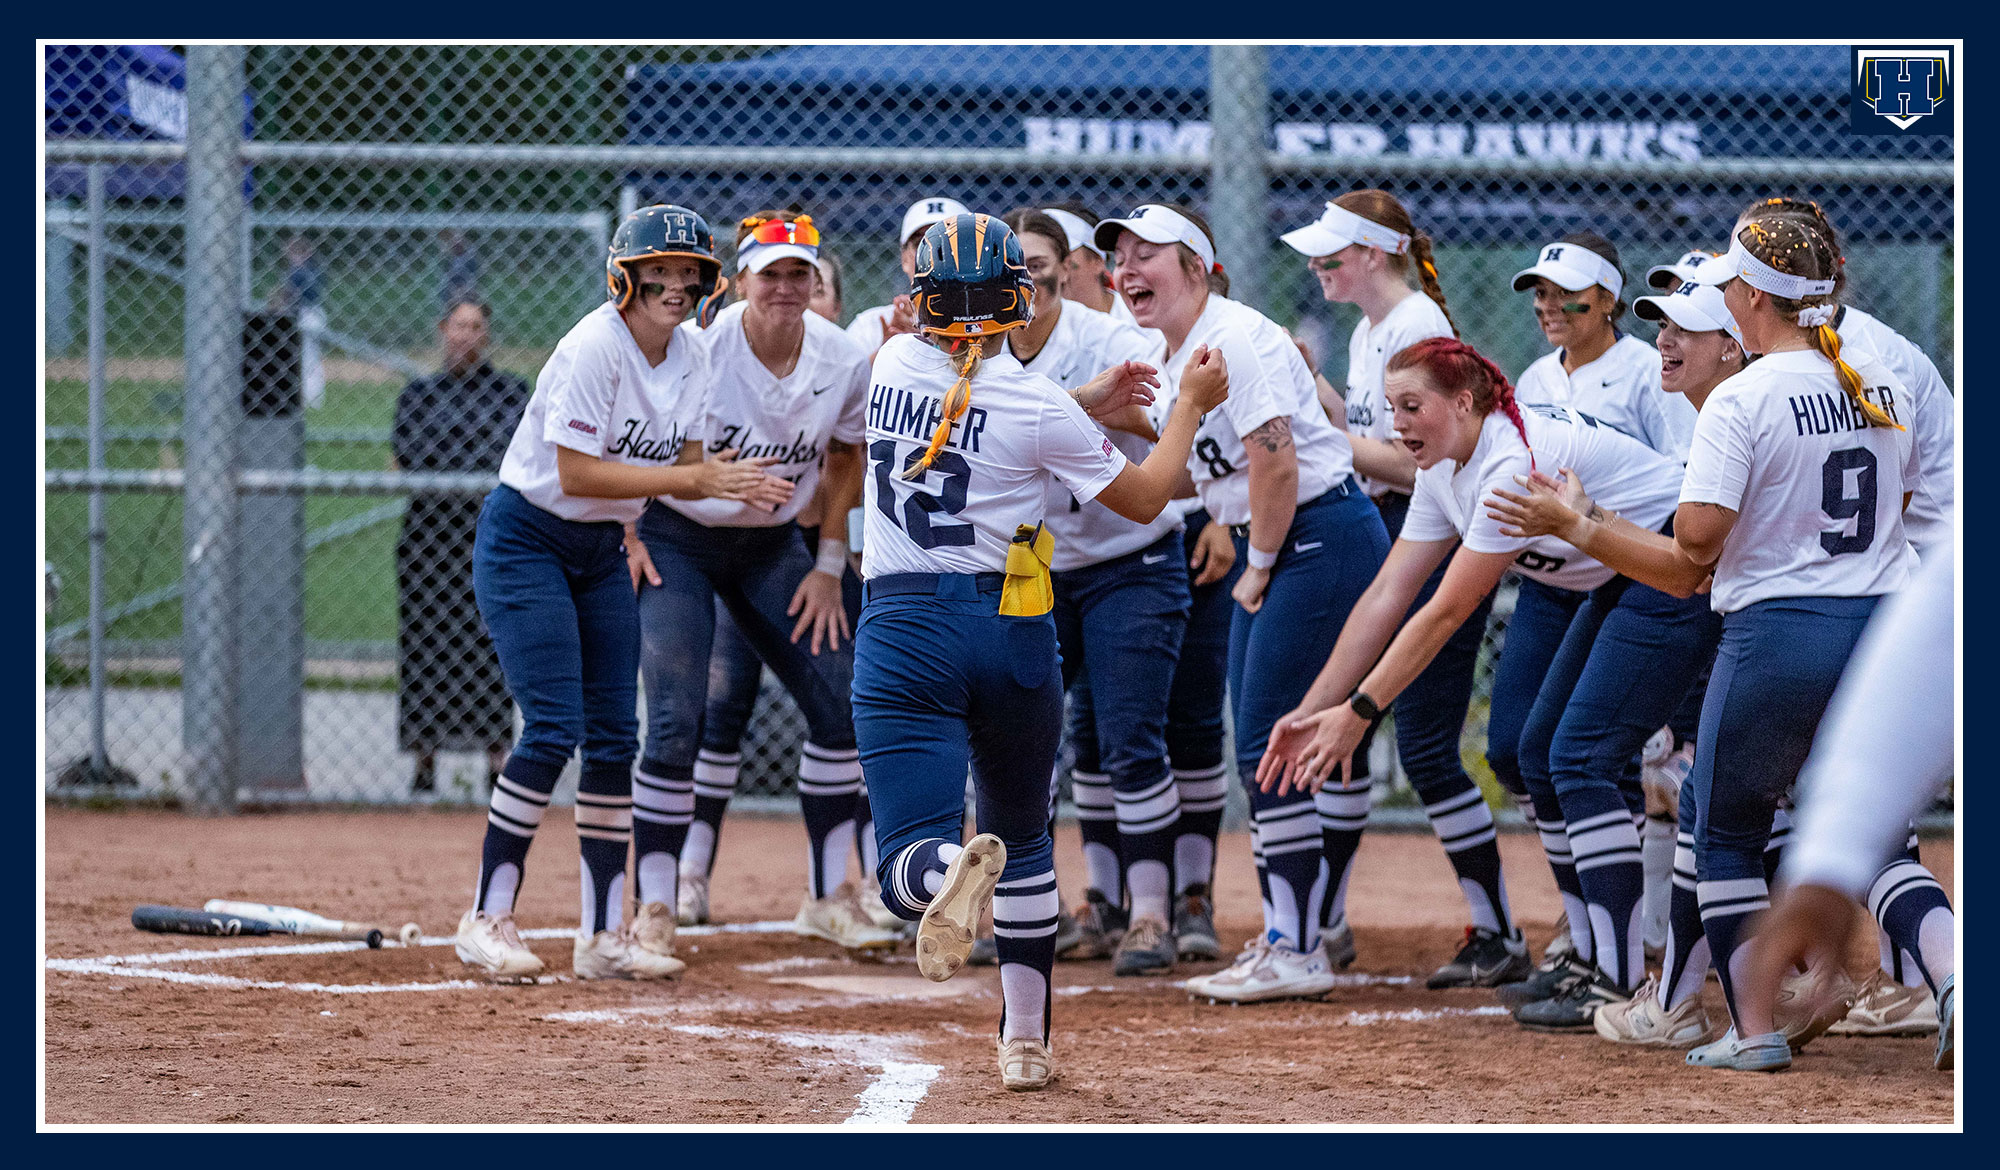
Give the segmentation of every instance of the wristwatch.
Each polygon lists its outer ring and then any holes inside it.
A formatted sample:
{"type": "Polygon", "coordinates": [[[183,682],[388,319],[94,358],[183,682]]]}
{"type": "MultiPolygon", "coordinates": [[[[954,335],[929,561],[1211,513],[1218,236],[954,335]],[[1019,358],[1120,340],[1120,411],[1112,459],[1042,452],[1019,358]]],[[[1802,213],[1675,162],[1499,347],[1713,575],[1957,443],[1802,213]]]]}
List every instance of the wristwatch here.
{"type": "Polygon", "coordinates": [[[1381,718],[1384,712],[1370,697],[1357,688],[1349,697],[1348,701],[1357,715],[1366,721],[1372,722],[1381,718]]]}

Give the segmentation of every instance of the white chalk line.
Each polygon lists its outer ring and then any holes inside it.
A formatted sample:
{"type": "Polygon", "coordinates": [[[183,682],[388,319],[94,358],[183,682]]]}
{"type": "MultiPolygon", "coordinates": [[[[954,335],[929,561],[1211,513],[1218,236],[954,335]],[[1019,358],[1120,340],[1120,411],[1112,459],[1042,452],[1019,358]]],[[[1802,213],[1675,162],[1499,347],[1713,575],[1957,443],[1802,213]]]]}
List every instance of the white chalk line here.
{"type": "MultiPolygon", "coordinates": [[[[1406,986],[1413,982],[1414,977],[1409,975],[1386,975],[1363,973],[1334,973],[1331,977],[1334,981],[1334,988],[1346,988],[1406,986]]],[[[1170,985],[1178,989],[1185,989],[1187,980],[1175,980],[1170,985]]]]}
{"type": "Polygon", "coordinates": [[[1445,1018],[1488,1017],[1509,1014],[1510,1009],[1496,1004],[1471,1008],[1412,1009],[1396,1011],[1349,1012],[1339,1023],[1349,1026],[1367,1026],[1384,1023],[1413,1022],[1426,1022],[1445,1018]]]}

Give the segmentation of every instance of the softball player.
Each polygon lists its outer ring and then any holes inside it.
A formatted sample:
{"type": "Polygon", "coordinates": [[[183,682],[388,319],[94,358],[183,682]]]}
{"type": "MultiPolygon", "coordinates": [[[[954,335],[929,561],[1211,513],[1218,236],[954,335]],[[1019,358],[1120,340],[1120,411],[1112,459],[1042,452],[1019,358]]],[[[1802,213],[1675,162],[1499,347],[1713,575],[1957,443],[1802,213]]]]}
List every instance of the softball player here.
{"type": "Polygon", "coordinates": [[[674,916],[670,904],[644,903],[630,924],[623,915],[627,853],[633,831],[632,790],[639,635],[636,601],[621,546],[625,528],[650,496],[716,497],[772,508],[790,498],[792,485],[763,471],[766,460],[702,459],[708,366],[697,332],[683,323],[720,275],[710,231],[700,216],[680,206],[641,208],[619,225],[605,265],[611,298],[567,333],[545,366],[479,518],[473,565],[476,598],[526,726],[492,791],[475,904],[459,923],[455,949],[465,964],[504,979],[534,978],[544,965],[520,940],[511,915],[527,854],[563,767],[581,742],[584,758],[575,811],[581,856],[583,922],[574,946],[574,972],[583,979],[672,977],[685,966],[672,955],[674,916]]]}
{"type": "Polygon", "coordinates": [[[795,485],[788,502],[775,509],[724,501],[654,499],[627,535],[634,575],[643,578],[639,598],[647,711],[646,753],[635,775],[636,816],[662,831],[642,835],[637,852],[639,898],[676,906],[679,854],[694,813],[696,763],[708,690],[715,604],[722,600],[743,638],[785,684],[809,724],[797,782],[810,844],[807,893],[793,924],[797,932],[855,949],[894,948],[896,935],[873,924],[843,879],[854,837],[860,770],[848,697],[852,673],[850,629],[841,589],[847,565],[848,508],[859,498],[868,359],[838,328],[808,310],[820,234],[809,216],[771,211],[747,217],[738,229],[736,268],[745,295],[742,312],[721,314],[704,336],[713,387],[707,429],[711,451],[733,450],[772,459],[772,472],[795,485]],[[818,493],[823,514],[816,559],[803,548],[794,519],[818,493]]]}
{"type": "MultiPolygon", "coordinates": [[[[1137,975],[1170,970],[1178,954],[1173,933],[1173,859],[1179,819],[1179,790],[1168,766],[1164,739],[1170,689],[1191,602],[1182,552],[1180,515],[1170,506],[1149,524],[1137,525],[1098,503],[1082,503],[1058,489],[1048,502],[1044,525],[1053,538],[1054,614],[1066,688],[1072,688],[1070,736],[1075,755],[1072,778],[1091,881],[1078,917],[1082,949],[1098,957],[1106,943],[1114,947],[1114,974],[1137,975]]],[[[1065,300],[1067,238],[1060,224],[1041,212],[1021,208],[1005,217],[1021,242],[1039,307],[1032,322],[1008,334],[1008,351],[1026,368],[1072,391],[1098,370],[1127,360],[1159,365],[1160,341],[1081,303],[1065,300]]],[[[1151,439],[1105,422],[1097,425],[1129,459],[1143,459],[1152,449],[1151,439]]],[[[1133,407],[1137,429],[1152,432],[1143,412],[1133,407]]]]}
{"type": "Polygon", "coordinates": [[[1283,724],[1259,770],[1260,786],[1319,788],[1328,771],[1350,757],[1368,723],[1409,684],[1508,570],[1586,595],[1553,660],[1522,739],[1522,769],[1542,819],[1565,821],[1580,880],[1583,909],[1571,922],[1584,928],[1568,977],[1515,1009],[1523,1025],[1544,1030],[1587,1028],[1598,1003],[1628,996],[1644,972],[1636,923],[1640,889],[1635,783],[1627,783],[1626,764],[1678,703],[1702,660],[1687,651],[1703,638],[1708,616],[1702,601],[1684,602],[1621,577],[1559,540],[1506,537],[1478,505],[1492,490],[1537,465],[1595,468],[1634,522],[1656,528],[1669,518],[1680,486],[1680,465],[1581,413],[1543,406],[1517,407],[1503,374],[1473,349],[1452,339],[1428,339],[1391,358],[1387,382],[1397,430],[1421,470],[1401,537],[1306,697],[1283,724]],[[1436,595],[1395,632],[1420,587],[1441,562],[1447,566],[1436,595]]]}
{"type": "MultiPolygon", "coordinates": [[[[1168,400],[1174,398],[1177,355],[1206,344],[1227,354],[1232,375],[1231,398],[1224,410],[1205,419],[1188,469],[1211,517],[1233,526],[1243,570],[1234,587],[1228,666],[1240,776],[1250,775],[1276,717],[1295,702],[1308,664],[1321,661],[1348,612],[1387,550],[1380,518],[1352,477],[1351,448],[1320,407],[1313,378],[1288,333],[1257,311],[1209,291],[1215,256],[1211,235],[1195,215],[1175,205],[1148,204],[1098,225],[1095,242],[1116,254],[1119,289],[1140,325],[1161,329],[1167,342],[1168,400]]],[[[1277,797],[1253,791],[1250,795],[1262,860],[1260,883],[1266,906],[1265,930],[1226,971],[1188,981],[1190,994],[1236,1003],[1320,993],[1333,987],[1333,968],[1349,948],[1321,938],[1323,905],[1333,889],[1312,798],[1304,792],[1277,797]]]]}
{"type": "Polygon", "coordinates": [[[1050,977],[1059,904],[1047,815],[1048,786],[1061,732],[1061,680],[1048,567],[1052,542],[1040,522],[1053,484],[1141,524],[1157,518],[1180,479],[1200,417],[1227,397],[1229,376],[1220,354],[1197,348],[1181,381],[1186,389],[1151,456],[1136,466],[1094,425],[1080,403],[1108,410],[1149,400],[1154,369],[1131,361],[1111,367],[1070,396],[1042,375],[1028,372],[993,339],[1030,321],[1033,293],[1020,242],[1000,220],[968,213],[930,227],[918,245],[912,291],[923,333],[886,342],[874,363],[867,410],[868,446],[863,567],[866,600],[857,634],[853,696],[857,734],[881,840],[880,875],[886,904],[903,919],[919,921],[916,959],[927,978],[946,980],[964,965],[989,900],[993,909],[1003,1002],[998,1051],[1003,1086],[1038,1090],[1055,1077],[1049,1042],[1050,977]],[[978,836],[959,847],[968,765],[975,789],[978,836]]]}
{"type": "MultiPolygon", "coordinates": [[[[1902,827],[1913,821],[1951,779],[1953,762],[1953,555],[1948,545],[1925,560],[1909,588],[1883,605],[1855,651],[1800,780],[1798,829],[1781,871],[1786,887],[1760,928],[1742,998],[1763,1007],[1772,1003],[1791,967],[1818,952],[1843,953],[1853,930],[1855,901],[1874,905],[1886,891],[1923,889],[1915,859],[1900,856],[1902,827]]],[[[1947,1071],[1955,1064],[1955,957],[1952,914],[1938,897],[1906,899],[1917,923],[1898,932],[1920,946],[1909,958],[1931,990],[1940,1026],[1934,1066],[1947,1071]]]]}
{"type": "Polygon", "coordinates": [[[1698,249],[1685,252],[1675,262],[1650,267],[1646,273],[1646,282],[1649,287],[1669,294],[1677,291],[1680,286],[1690,281],[1695,270],[1703,262],[1714,257],[1713,253],[1698,249]]]}
{"type": "MultiPolygon", "coordinates": [[[[1064,231],[1066,244],[1063,268],[1067,298],[1101,312],[1118,314],[1117,302],[1104,251],[1095,244],[1093,234],[1099,218],[1080,202],[1072,200],[1043,210],[1064,231]]],[[[1121,317],[1129,323],[1129,313],[1121,317]]]]}
{"type": "MultiPolygon", "coordinates": [[[[1344,418],[1357,467],[1393,541],[1401,532],[1417,464],[1394,436],[1384,385],[1385,369],[1398,353],[1427,338],[1455,338],[1427,235],[1415,230],[1406,210],[1387,191],[1353,191],[1328,204],[1319,221],[1283,235],[1283,241],[1306,257],[1327,301],[1356,304],[1363,311],[1350,342],[1344,418]],[[1421,295],[1408,284],[1413,267],[1423,290],[1421,295]]],[[[1471,919],[1460,953],[1428,979],[1428,987],[1491,986],[1523,979],[1530,971],[1525,942],[1511,921],[1491,810],[1459,761],[1459,739],[1470,704],[1475,668],[1492,602],[1488,594],[1396,702],[1397,751],[1458,876],[1471,919]]],[[[1359,775],[1346,788],[1323,789],[1315,796],[1333,888],[1344,891],[1370,806],[1364,747],[1355,758],[1359,775]]],[[[1413,601],[1412,615],[1433,597],[1444,575],[1440,565],[1413,601]]],[[[1329,924],[1341,918],[1343,908],[1328,901],[1329,924]]]]}
{"type": "MultiPolygon", "coordinates": [[[[913,304],[907,295],[899,294],[890,304],[862,310],[846,327],[847,335],[871,357],[890,337],[918,330],[918,318],[913,304]]],[[[899,263],[905,279],[913,279],[917,242],[931,225],[968,213],[966,207],[956,200],[937,196],[927,196],[916,201],[905,211],[900,232],[899,263]]]]}

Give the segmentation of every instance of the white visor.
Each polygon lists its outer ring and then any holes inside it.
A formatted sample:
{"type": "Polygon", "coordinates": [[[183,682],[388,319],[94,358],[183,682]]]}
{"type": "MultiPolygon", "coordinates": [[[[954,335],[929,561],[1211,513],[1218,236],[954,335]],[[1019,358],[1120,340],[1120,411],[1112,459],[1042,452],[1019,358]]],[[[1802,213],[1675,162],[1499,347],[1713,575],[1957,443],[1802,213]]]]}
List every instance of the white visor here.
{"type": "Polygon", "coordinates": [[[1831,294],[1837,285],[1833,279],[1816,280],[1781,272],[1748,253],[1737,238],[1726,255],[1703,263],[1696,271],[1696,277],[1701,283],[1718,285],[1740,276],[1751,286],[1774,296],[1794,300],[1831,294]]]}
{"type": "Polygon", "coordinates": [[[1188,219],[1170,208],[1155,204],[1145,204],[1135,209],[1128,217],[1101,221],[1095,229],[1093,238],[1098,248],[1108,253],[1114,249],[1120,230],[1130,231],[1144,241],[1157,244],[1180,243],[1190,248],[1202,261],[1206,270],[1215,270],[1215,257],[1213,247],[1205,234],[1188,219]]]}
{"type": "Polygon", "coordinates": [[[1068,250],[1072,252],[1080,248],[1087,249],[1102,258],[1104,253],[1092,239],[1092,228],[1084,219],[1072,212],[1057,208],[1046,208],[1042,211],[1058,224],[1066,234],[1068,250]]]}
{"type": "Polygon", "coordinates": [[[1695,279],[1694,272],[1701,263],[1712,258],[1715,254],[1701,250],[1694,250],[1686,253],[1673,263],[1654,266],[1646,272],[1646,282],[1652,288],[1665,290],[1667,276],[1672,276],[1685,283],[1695,279]]]}
{"type": "Polygon", "coordinates": [[[1329,201],[1321,217],[1312,224],[1283,234],[1280,240],[1307,257],[1327,256],[1357,243],[1391,254],[1407,253],[1411,239],[1409,235],[1362,217],[1329,201]]]}
{"type": "Polygon", "coordinates": [[[957,200],[941,197],[926,197],[913,203],[903,217],[900,241],[905,244],[915,235],[934,224],[969,213],[969,209],[957,200]]]}
{"type": "Polygon", "coordinates": [[[1682,329],[1692,332],[1726,332],[1742,348],[1744,344],[1739,326],[1727,308],[1721,290],[1713,285],[1690,282],[1683,283],[1673,294],[1643,296],[1637,299],[1634,305],[1635,316],[1648,321],[1670,320],[1682,329]]]}
{"type": "Polygon", "coordinates": [[[747,240],[745,246],[738,250],[736,271],[761,272],[772,263],[785,258],[797,258],[816,266],[818,257],[818,248],[795,244],[759,244],[747,240]]]}
{"type": "Polygon", "coordinates": [[[1513,291],[1527,291],[1537,277],[1546,278],[1567,291],[1578,292],[1595,285],[1603,285],[1616,299],[1622,292],[1622,279],[1616,267],[1600,255],[1579,244],[1556,243],[1544,246],[1535,265],[1516,274],[1512,282],[1513,291]]]}

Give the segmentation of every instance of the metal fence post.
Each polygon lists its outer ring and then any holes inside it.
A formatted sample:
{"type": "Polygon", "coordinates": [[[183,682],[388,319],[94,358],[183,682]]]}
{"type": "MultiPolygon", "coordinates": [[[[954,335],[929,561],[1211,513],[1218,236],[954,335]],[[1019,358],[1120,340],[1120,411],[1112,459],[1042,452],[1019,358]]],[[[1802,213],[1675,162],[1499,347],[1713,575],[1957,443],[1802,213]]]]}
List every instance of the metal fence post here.
{"type": "Polygon", "coordinates": [[[244,300],[239,252],[246,212],[242,190],[241,138],[245,51],[241,46],[189,46],[187,66],[188,127],[187,138],[184,446],[187,472],[184,503],[183,714],[192,806],[204,812],[233,812],[238,779],[235,673],[237,654],[238,510],[235,484],[236,420],[241,412],[241,335],[244,300]]]}
{"type": "Polygon", "coordinates": [[[1210,47],[1211,69],[1209,96],[1212,133],[1210,155],[1210,225],[1214,232],[1219,258],[1231,280],[1232,298],[1265,310],[1270,302],[1264,276],[1267,234],[1269,184],[1266,157],[1268,82],[1263,45],[1218,45],[1210,47]]]}

